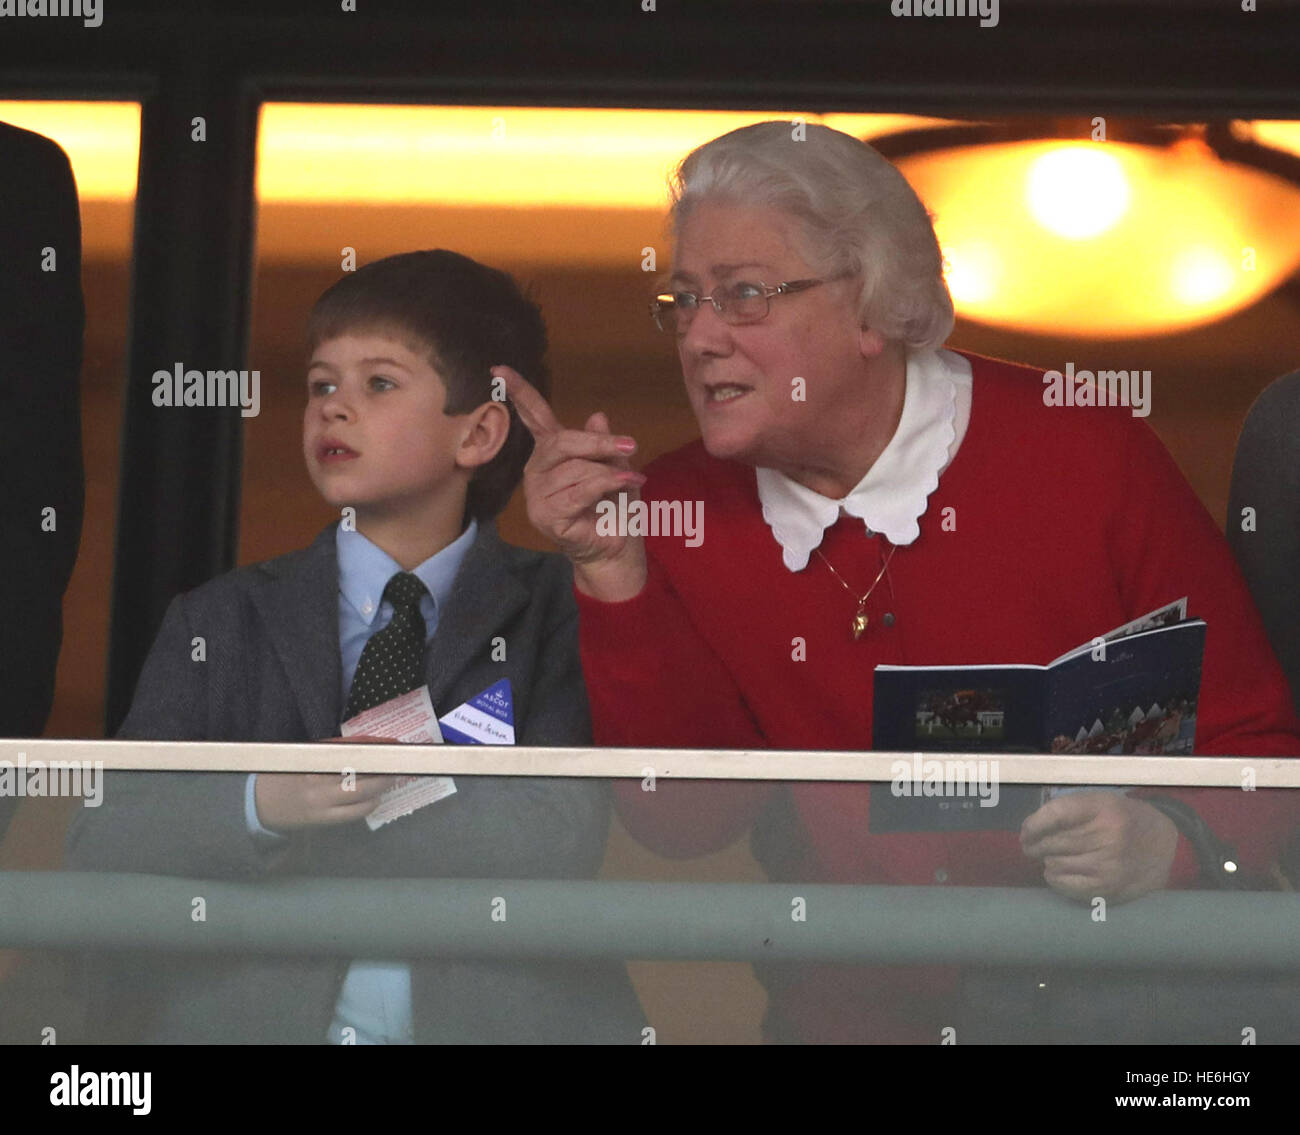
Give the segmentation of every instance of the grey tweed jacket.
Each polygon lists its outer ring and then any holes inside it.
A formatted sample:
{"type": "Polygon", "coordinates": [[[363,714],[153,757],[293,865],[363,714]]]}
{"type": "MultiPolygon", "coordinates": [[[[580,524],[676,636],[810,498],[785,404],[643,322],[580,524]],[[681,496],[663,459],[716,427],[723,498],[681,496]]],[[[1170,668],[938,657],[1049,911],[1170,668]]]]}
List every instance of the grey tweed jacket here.
{"type": "MultiPolygon", "coordinates": [[[[269,850],[249,834],[244,814],[244,773],[108,773],[101,807],[81,810],[68,838],[72,868],[255,882],[291,874],[331,877],[591,878],[601,863],[608,825],[608,785],[584,778],[457,777],[457,793],[373,832],[362,822],[295,833],[286,849],[269,850]]],[[[342,708],[334,525],[306,549],[226,574],[172,601],[142,673],[119,738],[291,742],[337,737],[342,708]],[[198,637],[202,637],[207,661],[193,661],[198,637]]],[[[560,558],[506,545],[488,521],[466,554],[424,662],[436,712],[445,713],[506,676],[512,684],[517,743],[581,745],[591,740],[568,564],[560,558]],[[506,642],[506,661],[493,661],[492,642],[498,635],[506,642]]],[[[350,958],[114,954],[87,960],[88,1039],[164,1043],[322,1043],[350,958]]],[[[415,1042],[537,1043],[640,1042],[644,1021],[623,965],[431,958],[411,963],[415,1042]]]]}

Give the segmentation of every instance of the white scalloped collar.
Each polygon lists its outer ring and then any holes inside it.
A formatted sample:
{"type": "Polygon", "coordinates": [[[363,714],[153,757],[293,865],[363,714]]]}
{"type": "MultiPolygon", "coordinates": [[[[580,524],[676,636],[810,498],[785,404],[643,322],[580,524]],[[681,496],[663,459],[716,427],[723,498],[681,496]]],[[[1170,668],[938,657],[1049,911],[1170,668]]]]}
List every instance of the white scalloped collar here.
{"type": "Polygon", "coordinates": [[[829,528],[843,512],[863,520],[869,534],[880,531],[893,544],[910,544],[919,537],[918,519],[926,510],[928,497],[937,487],[939,476],[955,456],[969,421],[972,384],[971,366],[965,358],[945,349],[907,352],[904,404],[897,430],[864,478],[841,500],[830,499],[769,468],[756,468],[757,488],[763,516],[783,550],[783,561],[790,571],[801,571],[829,528]]]}

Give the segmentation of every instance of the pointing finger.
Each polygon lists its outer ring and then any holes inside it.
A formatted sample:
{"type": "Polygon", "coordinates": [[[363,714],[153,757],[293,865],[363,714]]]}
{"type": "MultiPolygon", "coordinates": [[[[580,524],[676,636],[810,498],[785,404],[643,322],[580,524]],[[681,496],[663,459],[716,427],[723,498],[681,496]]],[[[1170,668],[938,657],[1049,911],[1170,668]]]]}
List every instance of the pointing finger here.
{"type": "Polygon", "coordinates": [[[518,372],[507,366],[502,365],[491,368],[490,373],[495,377],[501,377],[505,382],[507,393],[521,420],[538,441],[544,435],[559,431],[562,427],[545,398],[525,379],[518,372]]]}
{"type": "Polygon", "coordinates": [[[636,451],[636,441],[631,438],[596,432],[572,430],[563,430],[549,436],[547,446],[536,450],[530,464],[530,471],[533,476],[548,472],[567,461],[574,459],[614,464],[622,468],[631,468],[627,458],[636,451]]]}

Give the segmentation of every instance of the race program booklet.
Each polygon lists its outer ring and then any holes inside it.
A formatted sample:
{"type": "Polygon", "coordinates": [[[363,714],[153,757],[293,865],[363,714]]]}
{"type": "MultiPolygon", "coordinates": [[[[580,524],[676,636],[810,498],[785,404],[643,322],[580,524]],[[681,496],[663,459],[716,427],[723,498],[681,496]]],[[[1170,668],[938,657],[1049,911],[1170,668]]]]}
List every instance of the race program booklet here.
{"type": "Polygon", "coordinates": [[[880,751],[968,754],[975,760],[907,760],[891,784],[873,785],[869,817],[871,833],[990,830],[1017,831],[1025,818],[1054,795],[1082,791],[1127,791],[1110,786],[1055,787],[998,783],[995,762],[978,760],[980,753],[1143,754],[1189,754],[1193,751],[1206,623],[1186,616],[1186,597],[1102,635],[1104,647],[1091,640],[1044,666],[1017,664],[928,667],[880,665],[874,675],[873,749],[880,751]]]}

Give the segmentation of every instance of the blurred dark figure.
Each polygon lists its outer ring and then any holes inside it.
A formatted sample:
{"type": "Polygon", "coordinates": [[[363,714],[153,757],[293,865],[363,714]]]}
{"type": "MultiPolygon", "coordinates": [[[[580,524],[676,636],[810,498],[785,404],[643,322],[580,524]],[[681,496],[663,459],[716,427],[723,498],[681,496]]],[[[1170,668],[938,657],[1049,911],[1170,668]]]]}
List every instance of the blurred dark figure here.
{"type": "MultiPolygon", "coordinates": [[[[0,632],[0,737],[36,737],[43,731],[51,709],[62,633],[62,598],[75,563],[82,522],[84,488],[81,443],[79,384],[85,316],[81,287],[81,235],[75,182],[66,154],[48,138],[0,122],[0,497],[0,593],[6,605],[0,632]]],[[[20,800],[0,796],[0,840],[20,800]]]]}
{"type": "MultiPolygon", "coordinates": [[[[1248,413],[1237,446],[1232,477],[1226,533],[1265,624],[1266,631],[1290,683],[1295,706],[1300,713],[1300,369],[1273,382],[1260,395],[1248,413]]],[[[1294,887],[1300,888],[1300,832],[1281,861],[1283,870],[1294,887]]]]}

